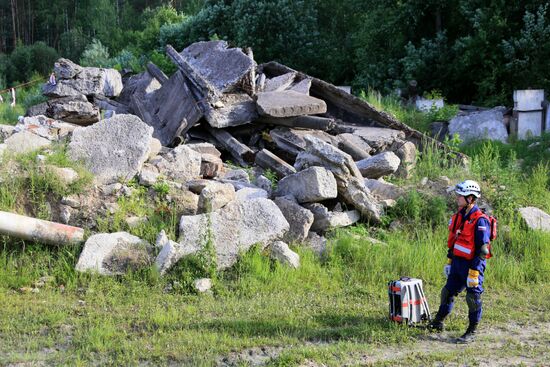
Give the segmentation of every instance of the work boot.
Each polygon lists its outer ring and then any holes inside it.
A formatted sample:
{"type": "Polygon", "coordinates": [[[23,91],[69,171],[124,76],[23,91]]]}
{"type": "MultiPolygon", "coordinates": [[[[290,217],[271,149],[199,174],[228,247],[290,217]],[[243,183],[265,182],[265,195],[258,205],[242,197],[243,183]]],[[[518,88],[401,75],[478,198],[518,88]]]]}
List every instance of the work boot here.
{"type": "Polygon", "coordinates": [[[476,339],[476,334],[477,324],[470,324],[468,328],[464,334],[461,337],[457,338],[456,342],[460,344],[466,344],[472,342],[476,339]]]}
{"type": "Polygon", "coordinates": [[[427,326],[428,330],[437,332],[441,332],[444,330],[444,326],[443,319],[438,317],[437,314],[436,316],[427,326]]]}

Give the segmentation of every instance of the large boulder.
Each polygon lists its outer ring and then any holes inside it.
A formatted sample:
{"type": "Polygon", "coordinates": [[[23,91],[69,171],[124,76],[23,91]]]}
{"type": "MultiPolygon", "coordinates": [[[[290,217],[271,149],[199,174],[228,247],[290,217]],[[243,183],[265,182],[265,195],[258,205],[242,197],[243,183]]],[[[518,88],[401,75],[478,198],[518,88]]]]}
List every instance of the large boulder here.
{"type": "Polygon", "coordinates": [[[323,201],[327,199],[336,198],[338,193],[337,188],[337,184],[333,174],[323,167],[311,167],[302,171],[285,177],[279,181],[276,196],[283,196],[289,195],[294,197],[299,203],[323,201]]]}
{"type": "Polygon", "coordinates": [[[146,242],[137,237],[125,232],[118,232],[109,234],[104,233],[91,236],[86,242],[76,265],[76,270],[81,272],[88,271],[96,272],[103,275],[114,275],[123,274],[131,270],[135,270],[147,267],[151,265],[153,260],[152,253],[152,247],[146,242]]]}
{"type": "Polygon", "coordinates": [[[519,213],[529,228],[539,230],[550,232],[550,215],[538,208],[534,207],[524,207],[519,209],[519,213]]]}
{"type": "Polygon", "coordinates": [[[95,175],[98,183],[106,184],[115,182],[119,179],[129,180],[137,174],[148,157],[152,137],[153,129],[136,116],[132,115],[117,115],[109,119],[103,120],[89,127],[80,127],[74,130],[72,138],[68,148],[68,154],[71,159],[83,161],[84,165],[95,175]]]}
{"type": "Polygon", "coordinates": [[[398,156],[394,152],[387,151],[368,158],[364,159],[360,161],[356,162],[357,166],[364,177],[376,179],[389,174],[396,172],[401,162],[398,156]]]}
{"type": "Polygon", "coordinates": [[[89,96],[98,95],[108,97],[115,97],[119,95],[123,88],[122,79],[120,74],[117,70],[91,67],[82,67],[67,59],[59,59],[54,66],[54,72],[58,78],[56,84],[46,83],[43,87],[42,91],[44,95],[51,97],[62,97],[84,95],[89,96]]]}
{"type": "Polygon", "coordinates": [[[508,135],[503,116],[504,108],[502,107],[497,107],[490,110],[476,112],[465,115],[459,115],[454,117],[449,123],[449,135],[458,134],[463,142],[464,143],[474,140],[487,139],[500,141],[506,144],[508,135]]]}
{"type": "Polygon", "coordinates": [[[192,216],[182,216],[180,223],[180,240],[178,245],[161,252],[163,261],[157,260],[157,266],[160,272],[164,273],[181,258],[186,255],[196,253],[203,249],[209,244],[213,248],[218,269],[224,269],[233,265],[241,254],[257,243],[262,248],[284,236],[289,228],[289,224],[275,203],[268,199],[259,198],[247,201],[233,201],[220,210],[211,213],[192,216]]]}

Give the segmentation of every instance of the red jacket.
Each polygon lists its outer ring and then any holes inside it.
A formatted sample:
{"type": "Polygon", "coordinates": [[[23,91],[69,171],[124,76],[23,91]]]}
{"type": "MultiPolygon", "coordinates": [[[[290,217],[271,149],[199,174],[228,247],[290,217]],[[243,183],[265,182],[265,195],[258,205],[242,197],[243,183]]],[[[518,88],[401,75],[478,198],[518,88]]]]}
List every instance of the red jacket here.
{"type": "MultiPolygon", "coordinates": [[[[476,252],[475,237],[476,225],[479,218],[484,218],[489,221],[487,216],[480,210],[473,209],[464,223],[463,217],[460,211],[453,215],[449,224],[448,248],[452,250],[452,255],[469,260],[473,260],[476,252]]],[[[490,253],[487,258],[491,257],[490,253]]]]}

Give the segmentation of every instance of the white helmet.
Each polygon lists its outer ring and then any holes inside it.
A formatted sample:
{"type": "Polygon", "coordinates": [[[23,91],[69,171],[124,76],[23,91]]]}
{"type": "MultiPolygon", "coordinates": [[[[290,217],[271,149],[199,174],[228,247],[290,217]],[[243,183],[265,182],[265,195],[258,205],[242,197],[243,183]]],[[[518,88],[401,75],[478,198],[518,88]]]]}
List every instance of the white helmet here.
{"type": "Polygon", "coordinates": [[[472,180],[466,180],[456,185],[455,189],[455,193],[462,196],[466,196],[473,195],[478,199],[481,195],[481,191],[480,187],[478,183],[472,180]]]}

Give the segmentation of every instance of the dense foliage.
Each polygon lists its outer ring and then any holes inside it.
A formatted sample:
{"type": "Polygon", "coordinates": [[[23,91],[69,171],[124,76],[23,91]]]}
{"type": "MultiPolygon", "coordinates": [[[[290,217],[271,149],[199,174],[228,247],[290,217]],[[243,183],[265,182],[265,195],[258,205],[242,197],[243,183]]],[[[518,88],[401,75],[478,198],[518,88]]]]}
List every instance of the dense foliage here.
{"type": "Polygon", "coordinates": [[[417,80],[421,91],[439,90],[452,102],[511,105],[512,90],[516,88],[550,88],[550,72],[549,13],[547,1],[529,0],[521,2],[499,0],[401,1],[349,0],[255,0],[106,0],[84,1],[70,0],[34,1],[15,0],[0,2],[0,87],[26,80],[34,70],[45,74],[52,66],[51,60],[59,55],[78,62],[123,68],[128,67],[139,70],[147,60],[152,60],[168,72],[174,68],[164,55],[163,48],[168,43],[180,49],[197,40],[224,39],[239,47],[252,47],[259,62],[275,60],[337,84],[350,84],[361,89],[373,88],[387,93],[397,88],[404,88],[411,79],[417,80]]]}

